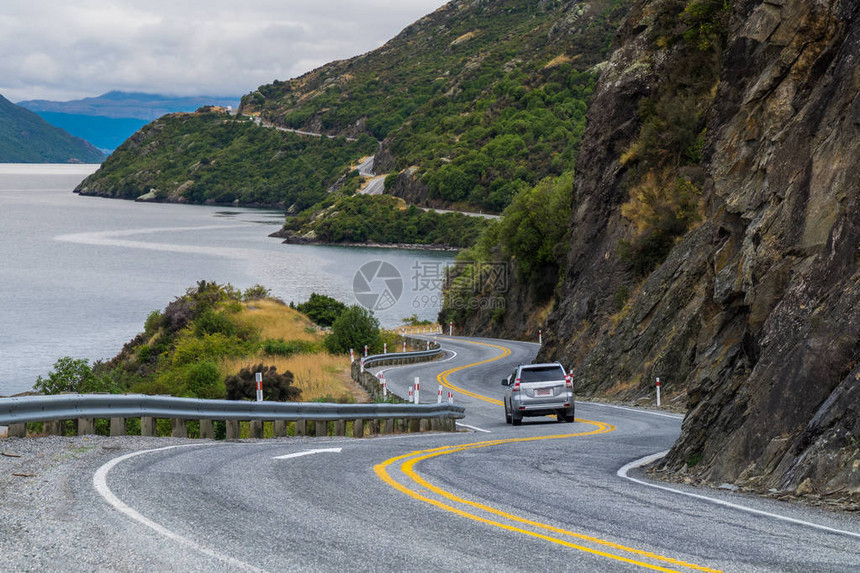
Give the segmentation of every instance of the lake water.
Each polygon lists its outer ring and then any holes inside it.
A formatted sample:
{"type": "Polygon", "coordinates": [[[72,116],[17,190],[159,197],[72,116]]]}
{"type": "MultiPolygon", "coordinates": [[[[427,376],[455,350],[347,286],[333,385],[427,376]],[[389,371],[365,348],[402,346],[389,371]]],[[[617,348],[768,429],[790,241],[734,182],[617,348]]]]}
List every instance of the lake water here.
{"type": "Polygon", "coordinates": [[[287,245],[267,236],[283,224],[283,213],[269,210],[142,203],[77,196],[70,191],[97,166],[35,165],[0,164],[0,396],[30,390],[37,376],[48,374],[56,359],[65,355],[93,360],[111,358],[139,331],[151,310],[159,310],[201,280],[230,283],[241,289],[260,283],[284,301],[303,302],[313,292],[323,293],[349,304],[357,304],[355,286],[365,305],[377,294],[394,294],[378,298],[376,314],[383,326],[394,327],[407,315],[434,320],[440,307],[441,271],[453,258],[453,253],[388,249],[287,245]],[[398,276],[386,276],[379,260],[392,264],[398,276]],[[358,272],[367,281],[354,282],[358,272]]]}

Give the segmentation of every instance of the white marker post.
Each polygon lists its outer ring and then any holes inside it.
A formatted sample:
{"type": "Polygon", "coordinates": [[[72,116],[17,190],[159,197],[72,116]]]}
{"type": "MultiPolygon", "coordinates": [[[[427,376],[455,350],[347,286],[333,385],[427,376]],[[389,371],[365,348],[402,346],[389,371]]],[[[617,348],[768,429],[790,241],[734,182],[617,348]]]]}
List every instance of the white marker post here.
{"type": "Polygon", "coordinates": [[[415,377],[414,392],[414,403],[416,404],[420,404],[419,395],[420,384],[419,377],[415,377]]]}
{"type": "Polygon", "coordinates": [[[368,347],[366,344],[364,347],[364,356],[367,357],[368,355],[368,347]]]}
{"type": "Polygon", "coordinates": [[[258,371],[255,375],[256,385],[256,401],[260,402],[263,401],[262,378],[262,373],[258,371]]]}
{"type": "Polygon", "coordinates": [[[360,361],[360,371],[362,374],[365,370],[365,365],[364,358],[361,358],[360,361]]]}
{"type": "Polygon", "coordinates": [[[403,341],[403,352],[405,353],[407,350],[407,346],[406,341],[403,341]]]}
{"type": "Polygon", "coordinates": [[[437,399],[437,404],[441,404],[442,403],[443,395],[443,387],[439,384],[437,399]]]}
{"type": "Polygon", "coordinates": [[[413,402],[414,400],[413,395],[414,397],[413,387],[411,386],[409,386],[408,391],[408,402],[413,402]]]}
{"type": "Polygon", "coordinates": [[[453,322],[449,322],[449,336],[452,336],[453,322]]]}
{"type": "Polygon", "coordinates": [[[378,378],[382,388],[383,396],[384,399],[387,398],[387,384],[382,372],[378,373],[378,378]]]}
{"type": "Polygon", "coordinates": [[[661,405],[661,398],[660,381],[660,377],[656,377],[656,397],[657,407],[659,408],[661,405]]]}
{"type": "Polygon", "coordinates": [[[449,390],[448,393],[448,402],[449,404],[453,404],[454,402],[454,397],[453,392],[449,390]]]}
{"type": "Polygon", "coordinates": [[[352,364],[355,360],[354,349],[350,348],[350,361],[352,364]]]}
{"type": "Polygon", "coordinates": [[[543,330],[539,329],[539,344],[542,344],[542,331],[543,330]]]}
{"type": "Polygon", "coordinates": [[[387,354],[387,343],[384,343],[383,354],[387,354]]]}

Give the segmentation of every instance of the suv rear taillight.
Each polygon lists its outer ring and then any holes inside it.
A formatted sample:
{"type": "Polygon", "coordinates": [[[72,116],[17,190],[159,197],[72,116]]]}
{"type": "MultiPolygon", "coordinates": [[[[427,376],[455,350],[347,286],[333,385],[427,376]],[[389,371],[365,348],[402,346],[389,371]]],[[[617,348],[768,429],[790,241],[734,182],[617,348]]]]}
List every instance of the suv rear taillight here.
{"type": "Polygon", "coordinates": [[[517,378],[512,388],[512,392],[519,392],[520,390],[520,378],[517,378]]]}

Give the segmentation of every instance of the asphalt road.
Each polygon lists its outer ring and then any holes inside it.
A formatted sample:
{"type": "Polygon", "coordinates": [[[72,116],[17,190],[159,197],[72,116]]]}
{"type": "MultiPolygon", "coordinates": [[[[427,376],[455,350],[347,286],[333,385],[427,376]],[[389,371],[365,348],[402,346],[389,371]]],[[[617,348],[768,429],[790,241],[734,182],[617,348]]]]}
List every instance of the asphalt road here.
{"type": "Polygon", "coordinates": [[[417,375],[421,380],[421,402],[435,402],[440,381],[455,392],[455,401],[468,409],[462,432],[354,439],[332,438],[184,446],[133,453],[102,467],[79,502],[92,504],[93,518],[121,532],[110,539],[113,549],[172,570],[264,571],[418,571],[630,571],[640,569],[683,571],[860,571],[860,518],[723,491],[671,486],[675,491],[660,490],[616,475],[625,464],[668,448],[680,432],[679,416],[578,402],[575,424],[558,423],[552,418],[526,418],[519,428],[504,424],[500,380],[518,363],[531,361],[538,347],[529,343],[439,338],[450,355],[443,361],[384,370],[390,387],[402,395],[417,375]],[[683,495],[679,491],[707,496],[774,516],[683,495]]]}

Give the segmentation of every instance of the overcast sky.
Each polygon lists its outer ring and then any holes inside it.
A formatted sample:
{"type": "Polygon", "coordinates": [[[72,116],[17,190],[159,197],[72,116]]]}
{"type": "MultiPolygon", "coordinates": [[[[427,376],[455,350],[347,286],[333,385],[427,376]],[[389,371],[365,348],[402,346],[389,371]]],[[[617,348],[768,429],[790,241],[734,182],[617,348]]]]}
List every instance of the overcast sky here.
{"type": "Polygon", "coordinates": [[[445,0],[209,0],[202,2],[186,0],[0,0],[0,94],[14,102],[33,99],[69,100],[98,95],[111,90],[136,91],[174,95],[242,95],[276,79],[287,80],[330,61],[354,56],[378,47],[415,20],[445,4],[445,0]]]}

